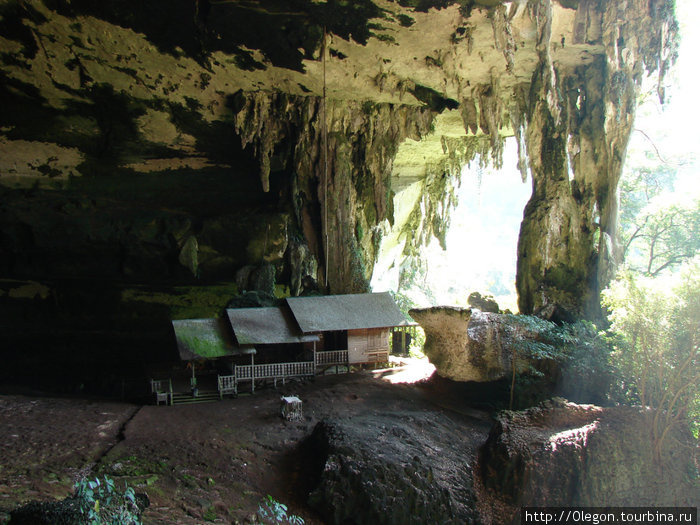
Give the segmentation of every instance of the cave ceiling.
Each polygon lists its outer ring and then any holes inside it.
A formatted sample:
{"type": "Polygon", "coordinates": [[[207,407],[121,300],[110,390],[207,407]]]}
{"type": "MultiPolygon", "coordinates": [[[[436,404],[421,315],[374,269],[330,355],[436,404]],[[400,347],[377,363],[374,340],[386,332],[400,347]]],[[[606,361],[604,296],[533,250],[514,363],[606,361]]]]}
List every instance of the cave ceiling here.
{"type": "MultiPolygon", "coordinates": [[[[2,279],[35,281],[52,290],[52,279],[97,279],[138,283],[197,283],[236,279],[240,290],[254,285],[239,274],[246,266],[273,265],[272,282],[301,294],[306,277],[332,293],[366,291],[387,228],[406,245],[402,254],[410,256],[432,236],[444,240],[454,195],[450,178],[475,157],[499,164],[503,137],[516,135],[520,149],[519,169],[532,175],[534,197],[526,211],[518,257],[521,311],[534,311],[551,300],[573,303],[597,294],[593,282],[614,267],[617,182],[643,73],[666,70],[674,57],[675,20],[671,1],[521,0],[506,2],[482,0],[232,1],[188,0],[0,0],[0,163],[2,279]],[[394,202],[396,194],[419,181],[410,205],[394,202]],[[601,270],[597,256],[605,250],[606,261],[601,270]],[[556,291],[542,294],[543,285],[556,291]]],[[[14,284],[0,290],[8,298],[14,284]]]]}
{"type": "MultiPolygon", "coordinates": [[[[474,99],[483,86],[494,86],[503,99],[518,86],[529,83],[538,58],[536,50],[537,25],[524,2],[425,2],[366,0],[353,2],[269,1],[201,1],[97,2],[73,0],[21,1],[7,0],[0,4],[0,39],[3,99],[14,104],[3,120],[0,183],[16,183],[24,177],[46,181],[79,174],[87,152],[82,144],[101,124],[94,108],[104,103],[119,107],[122,118],[112,126],[124,127],[136,144],[122,155],[121,166],[139,172],[222,166],[220,155],[200,145],[216,134],[211,123],[229,120],[233,94],[239,91],[278,91],[297,96],[323,96],[324,82],[328,99],[425,106],[441,112],[460,111],[463,100],[474,99]],[[208,131],[192,129],[173,118],[173,108],[200,122],[208,131]],[[327,50],[324,76],[323,45],[325,29],[327,50]]],[[[560,67],[574,67],[591,60],[603,50],[594,33],[578,30],[577,11],[555,2],[552,39],[553,58],[560,67]]],[[[448,117],[442,133],[465,135],[465,123],[448,117]]],[[[481,128],[467,125],[467,131],[480,134],[481,128]]]]}

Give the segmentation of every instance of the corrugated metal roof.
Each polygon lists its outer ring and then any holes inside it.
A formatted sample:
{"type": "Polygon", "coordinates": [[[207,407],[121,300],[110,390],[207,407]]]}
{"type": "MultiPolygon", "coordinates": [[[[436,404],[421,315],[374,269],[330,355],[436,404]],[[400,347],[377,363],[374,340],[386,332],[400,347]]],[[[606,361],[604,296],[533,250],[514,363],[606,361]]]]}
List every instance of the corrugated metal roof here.
{"type": "Polygon", "coordinates": [[[233,329],[236,339],[240,345],[246,345],[294,343],[318,341],[318,336],[310,336],[302,334],[290,312],[286,308],[270,307],[258,307],[254,308],[239,308],[226,310],[227,315],[233,329]]]}
{"type": "Polygon", "coordinates": [[[378,293],[299,297],[288,298],[287,302],[302,331],[306,333],[341,330],[394,327],[399,326],[409,326],[415,324],[404,316],[388,292],[378,293]]]}
{"type": "Polygon", "coordinates": [[[234,341],[230,329],[224,319],[189,319],[187,320],[176,320],[172,321],[179,353],[182,360],[189,361],[197,359],[212,359],[220,357],[228,357],[245,354],[255,353],[255,349],[251,346],[237,346],[234,341]]]}

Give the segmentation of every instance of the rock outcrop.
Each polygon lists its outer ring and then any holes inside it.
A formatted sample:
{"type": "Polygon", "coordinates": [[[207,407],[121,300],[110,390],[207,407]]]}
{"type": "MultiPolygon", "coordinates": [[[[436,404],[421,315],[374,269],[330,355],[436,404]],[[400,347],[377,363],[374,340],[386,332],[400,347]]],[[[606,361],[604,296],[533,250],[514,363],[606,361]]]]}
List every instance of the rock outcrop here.
{"type": "Polygon", "coordinates": [[[669,441],[660,456],[656,457],[648,428],[650,413],[637,407],[602,408],[594,405],[579,405],[557,398],[524,411],[499,413],[487,439],[482,431],[489,423],[466,416],[456,404],[446,411],[423,413],[418,402],[407,412],[395,406],[390,413],[354,415],[350,418],[332,418],[319,423],[300,447],[301,480],[312,508],[329,524],[375,523],[379,524],[470,523],[501,525],[519,523],[521,506],[694,506],[697,498],[697,470],[692,434],[677,427],[669,435],[669,441]],[[689,448],[679,447],[676,440],[689,448]]]}
{"type": "MultiPolygon", "coordinates": [[[[504,315],[454,307],[432,307],[424,309],[411,309],[410,314],[421,326],[425,331],[426,337],[424,351],[440,376],[458,381],[475,381],[482,382],[498,380],[511,375],[513,367],[513,344],[517,337],[527,337],[526,333],[504,315]]],[[[515,355],[515,367],[517,372],[521,372],[529,368],[529,362],[515,355]]]]}
{"type": "Polygon", "coordinates": [[[469,306],[477,309],[483,312],[500,313],[500,309],[498,304],[495,300],[491,295],[482,295],[478,292],[472,292],[468,297],[467,301],[469,306]]]}
{"type": "Polygon", "coordinates": [[[671,431],[673,446],[665,446],[661,455],[656,455],[649,430],[651,412],[635,407],[602,408],[591,405],[577,405],[558,398],[522,412],[505,412],[500,415],[479,455],[480,488],[483,501],[487,502],[484,521],[488,523],[519,523],[521,506],[692,506],[697,500],[697,474],[693,456],[693,439],[688,429],[683,431],[680,425],[671,431]]]}

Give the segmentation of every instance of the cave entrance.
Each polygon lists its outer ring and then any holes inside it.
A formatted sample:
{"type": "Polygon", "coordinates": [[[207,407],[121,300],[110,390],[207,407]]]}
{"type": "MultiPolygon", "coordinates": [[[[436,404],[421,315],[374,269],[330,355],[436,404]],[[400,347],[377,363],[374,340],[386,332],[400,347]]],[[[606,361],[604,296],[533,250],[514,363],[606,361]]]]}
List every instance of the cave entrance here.
{"type": "Polygon", "coordinates": [[[517,143],[510,137],[505,143],[502,168],[498,169],[492,166],[480,167],[477,158],[461,170],[459,186],[455,189],[456,205],[451,212],[444,250],[436,238],[430,237],[413,258],[404,256],[402,238],[398,232],[403,227],[401,213],[419,199],[421,181],[413,174],[412,179],[395,173],[393,181],[396,194],[394,204],[398,217],[392,230],[385,236],[371,284],[374,291],[391,290],[404,295],[412,302],[421,306],[436,305],[466,306],[470,292],[493,295],[501,308],[517,312],[517,299],[515,283],[518,238],[524,209],[532,193],[531,180],[523,181],[517,167],[517,143]]]}

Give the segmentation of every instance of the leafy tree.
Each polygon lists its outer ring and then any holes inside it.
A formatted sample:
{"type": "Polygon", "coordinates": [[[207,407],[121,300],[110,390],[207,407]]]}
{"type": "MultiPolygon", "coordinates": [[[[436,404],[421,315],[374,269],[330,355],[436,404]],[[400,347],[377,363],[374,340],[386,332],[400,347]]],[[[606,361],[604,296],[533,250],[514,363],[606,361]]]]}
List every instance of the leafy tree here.
{"type": "Polygon", "coordinates": [[[676,171],[664,165],[657,165],[649,166],[648,162],[625,171],[620,183],[620,239],[623,249],[623,255],[626,255],[630,247],[643,229],[645,221],[639,218],[643,211],[654,198],[665,192],[672,191],[676,171]]]}
{"type": "Polygon", "coordinates": [[[684,199],[677,194],[672,193],[675,171],[671,166],[659,164],[648,166],[641,166],[626,175],[621,182],[621,193],[620,236],[623,258],[629,268],[648,276],[656,276],[694,257],[700,250],[700,199],[684,199]]]}
{"type": "Polygon", "coordinates": [[[693,258],[700,250],[700,200],[695,200],[689,203],[672,203],[665,199],[656,198],[639,213],[634,222],[634,232],[626,243],[629,267],[645,275],[654,277],[666,270],[693,258]]]}

